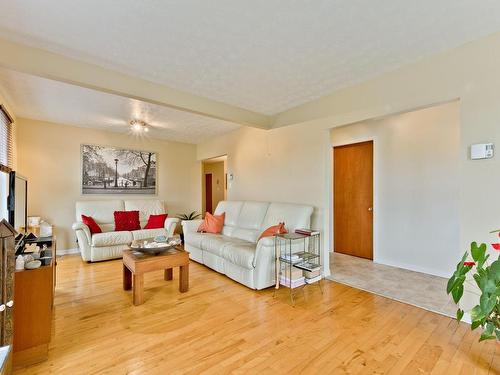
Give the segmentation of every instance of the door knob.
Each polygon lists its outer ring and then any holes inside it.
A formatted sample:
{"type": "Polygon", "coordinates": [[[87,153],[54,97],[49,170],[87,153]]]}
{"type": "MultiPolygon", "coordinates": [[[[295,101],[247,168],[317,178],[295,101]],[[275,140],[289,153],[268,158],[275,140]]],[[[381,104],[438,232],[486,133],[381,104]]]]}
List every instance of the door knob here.
{"type": "Polygon", "coordinates": [[[1,304],[0,307],[0,312],[1,312],[5,311],[6,307],[5,304],[1,304]]]}
{"type": "Polygon", "coordinates": [[[373,210],[373,207],[369,207],[368,210],[370,212],[374,211],[373,210]]]}
{"type": "Polygon", "coordinates": [[[11,300],[7,302],[6,305],[6,306],[10,308],[13,307],[14,303],[14,302],[15,301],[11,300]]]}

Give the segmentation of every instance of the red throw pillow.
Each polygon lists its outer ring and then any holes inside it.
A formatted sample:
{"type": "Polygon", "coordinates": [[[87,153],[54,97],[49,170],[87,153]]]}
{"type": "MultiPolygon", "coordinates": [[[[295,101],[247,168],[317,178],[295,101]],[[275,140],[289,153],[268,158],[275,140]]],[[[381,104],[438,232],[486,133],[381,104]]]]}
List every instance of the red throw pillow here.
{"type": "Polygon", "coordinates": [[[141,229],[140,225],[139,216],[139,211],[115,211],[114,213],[115,227],[115,231],[130,231],[137,230],[141,229]]]}
{"type": "Polygon", "coordinates": [[[275,225],[268,228],[261,234],[258,240],[262,239],[261,238],[273,236],[279,234],[284,234],[288,233],[286,229],[285,228],[285,223],[280,223],[277,225],[275,225]]]}
{"type": "Polygon", "coordinates": [[[225,212],[219,215],[213,215],[208,212],[206,212],[204,221],[202,223],[198,228],[198,232],[203,232],[217,234],[221,233],[224,225],[225,216],[225,212]]]}
{"type": "Polygon", "coordinates": [[[102,233],[102,231],[100,227],[91,216],[86,216],[82,214],[81,216],[82,220],[83,223],[88,226],[91,233],[91,234],[102,233]]]}
{"type": "Polygon", "coordinates": [[[150,215],[147,223],[144,227],[144,229],[157,229],[164,228],[165,222],[168,216],[168,214],[161,214],[157,215],[150,215]]]}

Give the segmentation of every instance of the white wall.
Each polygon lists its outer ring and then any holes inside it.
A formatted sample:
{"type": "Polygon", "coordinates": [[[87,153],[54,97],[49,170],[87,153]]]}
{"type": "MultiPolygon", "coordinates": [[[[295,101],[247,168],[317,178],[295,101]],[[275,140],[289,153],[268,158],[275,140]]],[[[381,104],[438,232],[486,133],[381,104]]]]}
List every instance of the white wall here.
{"type": "Polygon", "coordinates": [[[128,134],[121,134],[93,129],[82,128],[24,119],[17,119],[18,143],[18,172],[28,178],[28,214],[40,216],[55,226],[59,249],[68,249],[76,247],[71,226],[75,219],[75,201],[80,200],[117,199],[160,199],[166,202],[168,214],[172,216],[181,213],[199,210],[201,203],[201,187],[199,181],[201,164],[196,161],[196,146],[194,145],[143,138],[128,134]],[[130,195],[90,196],[81,194],[81,161],[80,144],[96,144],[144,150],[157,151],[157,196],[130,195]]]}
{"type": "Polygon", "coordinates": [[[459,102],[455,102],[412,112],[331,129],[331,141],[333,146],[348,144],[366,140],[374,140],[374,262],[386,264],[441,276],[448,276],[453,270],[460,254],[459,237],[459,102]]]}

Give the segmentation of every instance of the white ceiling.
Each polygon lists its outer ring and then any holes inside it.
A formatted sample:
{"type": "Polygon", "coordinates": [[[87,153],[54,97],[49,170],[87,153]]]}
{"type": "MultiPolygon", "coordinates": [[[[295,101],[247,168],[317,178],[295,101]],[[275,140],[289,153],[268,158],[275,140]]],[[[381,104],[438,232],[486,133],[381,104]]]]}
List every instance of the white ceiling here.
{"type": "Polygon", "coordinates": [[[124,133],[130,132],[129,121],[136,118],[147,122],[151,127],[146,136],[149,137],[188,143],[199,143],[210,138],[238,128],[240,125],[224,121],[127,98],[16,72],[0,69],[0,88],[17,117],[34,119],[63,124],[69,124],[77,126],[95,128],[124,133]]]}
{"type": "Polygon", "coordinates": [[[419,59],[457,46],[500,30],[500,1],[496,0],[317,0],[313,1],[297,0],[166,0],[162,1],[112,0],[84,0],[62,1],[36,0],[0,0],[0,35],[14,41],[25,43],[117,70],[199,95],[267,114],[273,114],[330,93],[337,89],[365,80],[419,59]]]}

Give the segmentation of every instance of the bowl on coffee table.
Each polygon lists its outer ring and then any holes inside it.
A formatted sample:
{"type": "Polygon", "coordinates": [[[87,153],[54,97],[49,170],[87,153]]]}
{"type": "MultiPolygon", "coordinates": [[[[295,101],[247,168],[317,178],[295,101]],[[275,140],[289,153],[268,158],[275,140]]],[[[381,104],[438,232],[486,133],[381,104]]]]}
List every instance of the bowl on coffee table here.
{"type": "Polygon", "coordinates": [[[130,246],[130,249],[136,251],[147,254],[157,255],[163,252],[173,248],[181,243],[180,239],[174,238],[153,238],[155,239],[134,240],[130,246]]]}

